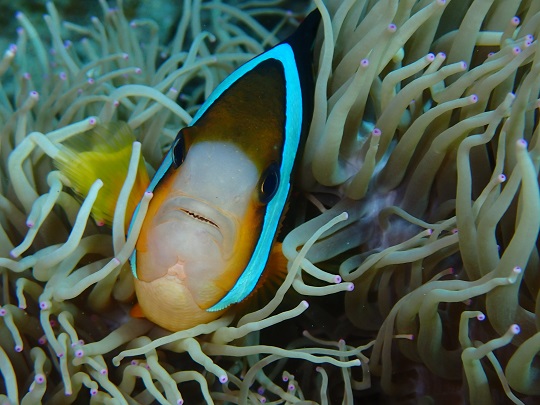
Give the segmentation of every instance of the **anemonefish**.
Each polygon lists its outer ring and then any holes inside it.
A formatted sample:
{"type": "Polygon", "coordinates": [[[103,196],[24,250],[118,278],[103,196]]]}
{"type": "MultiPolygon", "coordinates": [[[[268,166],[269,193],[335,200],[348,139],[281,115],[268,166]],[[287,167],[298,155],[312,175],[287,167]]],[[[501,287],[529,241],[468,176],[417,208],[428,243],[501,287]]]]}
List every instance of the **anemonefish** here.
{"type": "Polygon", "coordinates": [[[182,330],[219,318],[229,306],[244,300],[254,291],[269,260],[290,191],[294,166],[305,134],[311,121],[313,100],[312,45],[321,15],[315,9],[291,37],[239,67],[214,90],[198,111],[189,126],[181,129],[147,188],[153,194],[131,260],[139,309],[144,316],[158,325],[172,331],[182,330]]]}

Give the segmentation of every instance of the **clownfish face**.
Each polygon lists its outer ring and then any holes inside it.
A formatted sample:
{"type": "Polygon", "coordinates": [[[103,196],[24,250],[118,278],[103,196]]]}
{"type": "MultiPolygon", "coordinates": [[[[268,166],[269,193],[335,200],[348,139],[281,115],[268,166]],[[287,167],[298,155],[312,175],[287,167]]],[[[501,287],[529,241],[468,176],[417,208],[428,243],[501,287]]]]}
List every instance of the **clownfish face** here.
{"type": "Polygon", "coordinates": [[[247,264],[256,241],[261,222],[262,206],[259,197],[260,172],[245,154],[232,143],[200,142],[190,148],[185,160],[173,175],[166,177],[151,203],[137,245],[137,256],[138,278],[136,285],[140,306],[145,309],[145,302],[151,300],[160,310],[144,314],[151,320],[165,327],[174,329],[174,319],[181,319],[183,323],[198,323],[203,320],[215,318],[219,313],[205,311],[228,292],[247,264]],[[146,293],[159,283],[158,295],[146,293]]]}
{"type": "Polygon", "coordinates": [[[289,193],[293,167],[297,157],[301,138],[311,114],[312,87],[310,46],[303,44],[307,40],[312,41],[320,16],[312,13],[307,24],[289,39],[241,66],[220,84],[201,107],[189,126],[181,130],[147,189],[154,194],[145,217],[131,262],[135,278],[135,287],[139,305],[144,316],[162,327],[174,331],[185,329],[216,319],[229,306],[242,301],[253,291],[266,266],[289,193]]]}

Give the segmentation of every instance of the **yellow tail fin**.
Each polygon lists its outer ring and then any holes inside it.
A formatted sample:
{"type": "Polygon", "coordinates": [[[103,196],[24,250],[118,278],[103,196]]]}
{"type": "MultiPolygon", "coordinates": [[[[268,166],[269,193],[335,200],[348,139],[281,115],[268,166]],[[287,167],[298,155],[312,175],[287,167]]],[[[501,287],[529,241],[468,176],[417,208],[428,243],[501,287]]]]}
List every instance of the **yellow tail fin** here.
{"type": "MultiPolygon", "coordinates": [[[[92,184],[99,178],[104,182],[92,210],[92,215],[98,225],[111,225],[118,196],[127,174],[135,136],[127,123],[119,121],[98,125],[91,130],[70,139],[63,144],[62,152],[55,162],[57,167],[69,180],[75,193],[81,198],[85,198],[92,184]]],[[[139,162],[137,177],[127,205],[126,224],[130,220],[134,210],[141,198],[149,183],[149,178],[142,157],[139,162]]]]}

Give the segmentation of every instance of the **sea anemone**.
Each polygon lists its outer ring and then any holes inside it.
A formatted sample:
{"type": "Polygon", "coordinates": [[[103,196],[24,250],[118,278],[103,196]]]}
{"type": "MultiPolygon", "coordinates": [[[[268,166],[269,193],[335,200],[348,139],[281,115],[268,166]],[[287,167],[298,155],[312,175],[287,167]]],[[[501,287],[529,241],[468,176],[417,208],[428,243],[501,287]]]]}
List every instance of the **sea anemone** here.
{"type": "MultiPolygon", "coordinates": [[[[7,49],[0,63],[0,269],[2,276],[0,352],[1,400],[6,403],[69,403],[91,399],[92,403],[255,403],[265,401],[285,403],[375,400],[383,394],[402,401],[432,398],[440,403],[450,392],[450,402],[493,403],[505,396],[516,404],[540,396],[537,353],[540,349],[538,235],[540,224],[538,97],[540,93],[539,5],[534,1],[436,0],[315,0],[323,19],[315,45],[315,111],[297,173],[296,195],[283,228],[283,252],[289,261],[287,276],[267,303],[255,300],[234,308],[215,321],[171,334],[146,320],[128,316],[135,294],[128,259],[136,240],[139,219],[125,238],[127,202],[142,154],[152,172],[178,132],[212,90],[232,69],[281,39],[308,10],[290,12],[272,1],[227,3],[216,1],[185,0],[177,31],[168,44],[159,44],[157,23],[144,19],[127,22],[120,3],[112,9],[102,0],[103,19],[93,18],[89,27],[63,22],[51,2],[45,19],[50,33],[50,44],[40,37],[26,16],[18,12],[18,41],[7,49]],[[67,178],[53,166],[65,142],[99,124],[125,120],[137,138],[110,229],[89,219],[104,182],[97,179],[81,202],[67,178]]],[[[151,196],[146,194],[141,204],[141,217],[151,196]]]]}

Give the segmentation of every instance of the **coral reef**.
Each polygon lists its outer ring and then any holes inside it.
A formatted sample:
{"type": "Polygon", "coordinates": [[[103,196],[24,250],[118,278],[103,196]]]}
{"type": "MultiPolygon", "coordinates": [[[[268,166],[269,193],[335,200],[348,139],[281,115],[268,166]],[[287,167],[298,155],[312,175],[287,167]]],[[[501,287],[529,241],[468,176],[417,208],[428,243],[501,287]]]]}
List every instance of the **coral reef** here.
{"type": "MultiPolygon", "coordinates": [[[[51,2],[44,17],[51,38],[42,38],[25,15],[18,12],[19,36],[0,61],[0,266],[2,289],[0,315],[0,400],[4,403],[198,403],[374,403],[384,396],[398,402],[532,403],[539,397],[540,301],[538,234],[540,227],[539,57],[540,5],[536,1],[470,0],[314,0],[323,17],[316,44],[316,80],[314,117],[298,171],[297,195],[290,209],[292,220],[284,225],[283,251],[290,263],[285,280],[268,299],[237,306],[216,321],[176,333],[165,332],[148,321],[128,316],[135,294],[128,259],[136,241],[137,228],[125,238],[125,211],[141,154],[153,171],[180,128],[188,123],[202,101],[228,73],[295,27],[303,14],[288,11],[273,1],[248,1],[233,5],[216,1],[185,0],[177,31],[168,45],[158,41],[159,24],[150,20],[127,21],[120,2],[114,9],[102,0],[103,18],[93,18],[89,26],[64,23],[51,2]],[[53,167],[64,142],[98,124],[126,120],[137,138],[110,230],[89,218],[103,182],[97,179],[81,203],[70,189],[69,180],[53,167]]],[[[143,197],[141,216],[151,196],[143,197]]]]}

